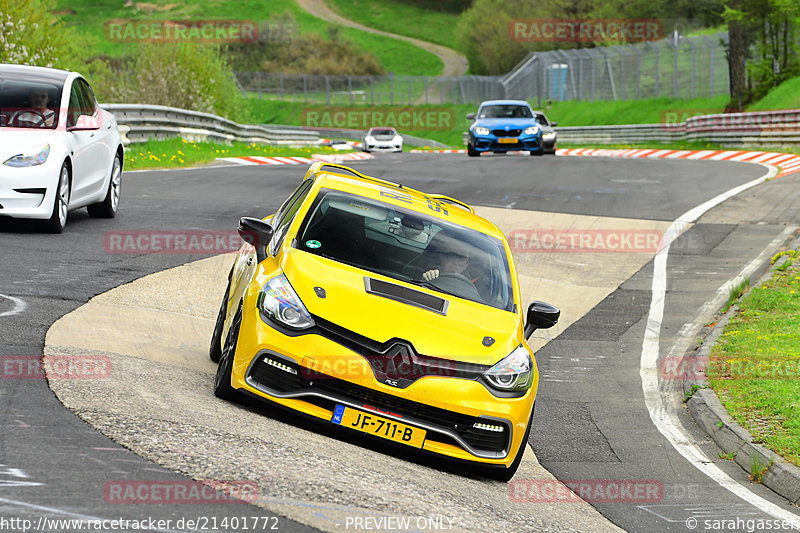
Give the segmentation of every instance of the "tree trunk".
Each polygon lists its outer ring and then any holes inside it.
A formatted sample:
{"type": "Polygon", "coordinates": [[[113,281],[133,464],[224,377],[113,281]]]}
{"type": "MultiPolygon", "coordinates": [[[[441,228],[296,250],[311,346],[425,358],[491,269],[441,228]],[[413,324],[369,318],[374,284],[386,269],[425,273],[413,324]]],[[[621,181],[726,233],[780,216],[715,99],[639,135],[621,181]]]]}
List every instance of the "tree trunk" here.
{"type": "Polygon", "coordinates": [[[734,110],[742,110],[745,103],[747,89],[746,84],[746,63],[747,47],[745,29],[742,22],[738,21],[730,20],[728,24],[729,39],[728,58],[731,100],[727,108],[734,110]]]}

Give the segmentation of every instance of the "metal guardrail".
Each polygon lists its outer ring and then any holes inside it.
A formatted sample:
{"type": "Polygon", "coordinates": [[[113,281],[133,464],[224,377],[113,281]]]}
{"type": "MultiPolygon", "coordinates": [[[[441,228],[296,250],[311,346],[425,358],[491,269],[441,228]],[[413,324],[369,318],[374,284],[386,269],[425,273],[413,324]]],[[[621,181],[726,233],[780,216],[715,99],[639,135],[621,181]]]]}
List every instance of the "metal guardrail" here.
{"type": "Polygon", "coordinates": [[[698,141],[718,144],[746,146],[800,145],[800,110],[783,110],[762,112],[718,114],[689,117],[685,122],[674,123],[599,126],[556,127],[559,142],[578,144],[634,144],[644,142],[698,141]]]}
{"type": "Polygon", "coordinates": [[[237,141],[276,144],[318,144],[320,135],[317,131],[282,126],[278,127],[249,125],[242,125],[216,115],[157,105],[121,104],[100,104],[102,108],[114,114],[120,127],[124,144],[142,142],[150,139],[162,140],[169,138],[180,137],[190,140],[208,140],[220,142],[237,141]]]}

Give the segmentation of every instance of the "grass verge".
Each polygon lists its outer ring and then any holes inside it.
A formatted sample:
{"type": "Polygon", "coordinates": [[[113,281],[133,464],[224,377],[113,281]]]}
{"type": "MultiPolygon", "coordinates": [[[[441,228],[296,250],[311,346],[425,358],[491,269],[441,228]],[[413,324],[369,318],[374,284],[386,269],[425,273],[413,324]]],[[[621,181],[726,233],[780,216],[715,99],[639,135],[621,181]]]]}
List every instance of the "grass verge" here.
{"type": "Polygon", "coordinates": [[[131,144],[125,149],[125,170],[140,170],[190,167],[209,163],[221,157],[256,156],[276,157],[295,156],[309,157],[313,154],[323,154],[346,153],[335,151],[328,147],[291,148],[289,147],[237,142],[229,145],[211,142],[193,142],[178,138],[162,141],[148,141],[144,143],[131,144]]]}
{"type": "MultiPolygon", "coordinates": [[[[754,439],[795,464],[800,465],[800,265],[791,262],[788,267],[775,269],[771,278],[753,289],[739,301],[739,311],[733,316],[712,350],[708,368],[709,382],[732,417],[753,435],[754,439]]],[[[790,251],[789,260],[797,259],[798,251],[790,251]]],[[[762,469],[754,468],[753,474],[757,476],[762,469]]]]}

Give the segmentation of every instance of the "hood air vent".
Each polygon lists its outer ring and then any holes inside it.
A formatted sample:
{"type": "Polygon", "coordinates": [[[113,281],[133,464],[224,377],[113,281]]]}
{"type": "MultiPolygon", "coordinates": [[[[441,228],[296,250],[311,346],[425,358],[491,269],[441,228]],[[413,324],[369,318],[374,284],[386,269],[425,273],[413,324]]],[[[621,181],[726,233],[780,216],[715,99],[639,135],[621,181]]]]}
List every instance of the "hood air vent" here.
{"type": "Polygon", "coordinates": [[[375,279],[365,277],[364,279],[366,292],[372,294],[394,300],[399,302],[418,307],[443,315],[447,314],[449,302],[444,299],[419,291],[402,286],[375,279]]]}

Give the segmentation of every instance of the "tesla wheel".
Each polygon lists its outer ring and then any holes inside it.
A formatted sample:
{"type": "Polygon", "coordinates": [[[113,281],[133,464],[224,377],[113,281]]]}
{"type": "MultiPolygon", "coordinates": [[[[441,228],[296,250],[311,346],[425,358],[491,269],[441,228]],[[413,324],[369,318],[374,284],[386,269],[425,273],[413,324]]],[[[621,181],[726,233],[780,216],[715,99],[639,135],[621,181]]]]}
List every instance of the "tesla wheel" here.
{"type": "Polygon", "coordinates": [[[117,212],[120,198],[122,175],[122,167],[120,157],[117,153],[115,157],[110,176],[109,185],[106,196],[102,202],[90,205],[87,207],[89,215],[96,218],[114,218],[117,212]]]}
{"type": "Polygon", "coordinates": [[[46,226],[51,233],[60,233],[64,230],[67,220],[70,195],[70,177],[69,168],[66,162],[64,162],[59,173],[59,180],[50,219],[47,221],[46,226]]]}
{"type": "Polygon", "coordinates": [[[209,357],[214,362],[219,363],[222,352],[221,343],[222,332],[226,316],[227,308],[227,302],[229,295],[230,287],[231,283],[229,278],[222,300],[212,335],[209,351],[209,357]]]}
{"type": "Polygon", "coordinates": [[[529,438],[533,419],[533,415],[535,407],[535,403],[534,403],[525,433],[514,460],[510,466],[504,470],[491,470],[487,472],[487,477],[504,482],[510,481],[516,473],[521,463],[529,438]]]}
{"type": "Polygon", "coordinates": [[[237,344],[239,331],[242,319],[243,305],[244,304],[240,303],[230,327],[221,352],[220,360],[215,377],[214,386],[214,394],[219,398],[231,401],[237,401],[241,394],[231,386],[232,367],[237,344]]]}
{"type": "Polygon", "coordinates": [[[474,149],[473,145],[471,143],[467,145],[467,152],[468,156],[473,157],[475,157],[480,156],[480,152],[474,149]]]}

